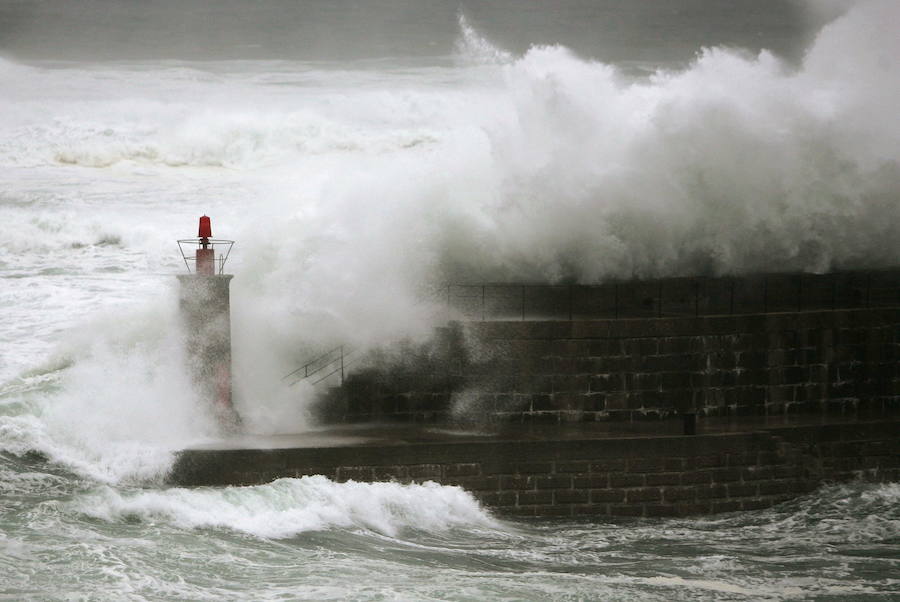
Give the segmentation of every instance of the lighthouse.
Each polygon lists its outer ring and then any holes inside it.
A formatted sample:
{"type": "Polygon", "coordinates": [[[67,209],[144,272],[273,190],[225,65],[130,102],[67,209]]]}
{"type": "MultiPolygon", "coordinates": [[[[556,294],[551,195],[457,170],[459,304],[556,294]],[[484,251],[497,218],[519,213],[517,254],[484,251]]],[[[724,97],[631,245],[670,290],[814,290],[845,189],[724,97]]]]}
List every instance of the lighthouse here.
{"type": "Polygon", "coordinates": [[[177,241],[188,272],[179,276],[179,304],[182,322],[186,336],[187,356],[194,383],[200,399],[211,407],[225,430],[233,432],[239,428],[240,420],[232,404],[231,360],[230,294],[229,287],[232,275],[224,274],[224,267],[235,241],[213,238],[211,219],[205,215],[200,218],[197,238],[182,239],[177,241]]]}

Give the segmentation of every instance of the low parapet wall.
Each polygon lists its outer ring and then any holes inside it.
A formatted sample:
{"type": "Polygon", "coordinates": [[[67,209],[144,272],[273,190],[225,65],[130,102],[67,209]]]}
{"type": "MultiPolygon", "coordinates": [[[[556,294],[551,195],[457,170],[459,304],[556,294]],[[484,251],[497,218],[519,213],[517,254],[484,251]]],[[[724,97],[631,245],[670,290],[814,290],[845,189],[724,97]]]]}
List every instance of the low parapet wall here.
{"type": "Polygon", "coordinates": [[[181,453],[170,478],[177,485],[253,485],[284,477],[323,475],[334,480],[419,482],[432,481],[466,488],[487,506],[501,514],[535,516],[672,516],[764,508],[805,493],[825,482],[862,478],[879,481],[900,480],[900,422],[895,418],[872,422],[766,428],[762,430],[686,436],[573,438],[564,427],[539,439],[466,439],[453,442],[382,443],[283,449],[244,449],[190,450],[181,453]]]}
{"type": "Polygon", "coordinates": [[[615,281],[594,285],[562,285],[505,283],[449,284],[445,292],[449,317],[463,321],[492,320],[581,320],[683,316],[733,315],[762,313],[891,307],[900,306],[900,269],[813,274],[791,273],[760,274],[726,277],[692,277],[615,281]]]}

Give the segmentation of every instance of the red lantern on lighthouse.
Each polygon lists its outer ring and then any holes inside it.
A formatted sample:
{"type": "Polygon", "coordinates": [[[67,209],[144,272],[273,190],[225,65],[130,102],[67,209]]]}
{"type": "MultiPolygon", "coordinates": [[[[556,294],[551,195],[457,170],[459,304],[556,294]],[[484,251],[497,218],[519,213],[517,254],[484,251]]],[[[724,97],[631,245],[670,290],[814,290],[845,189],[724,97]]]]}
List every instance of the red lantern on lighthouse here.
{"type": "Polygon", "coordinates": [[[204,276],[211,276],[223,273],[224,265],[235,242],[231,240],[217,239],[212,238],[211,218],[203,214],[199,220],[198,237],[194,239],[184,239],[178,240],[179,247],[189,272],[204,276]],[[184,245],[190,245],[196,244],[193,260],[195,269],[191,270],[191,259],[184,245]],[[220,254],[216,256],[216,247],[220,248],[220,254]]]}
{"type": "Polygon", "coordinates": [[[202,239],[212,237],[211,222],[210,218],[206,215],[202,215],[199,220],[199,228],[198,237],[202,239]]]}

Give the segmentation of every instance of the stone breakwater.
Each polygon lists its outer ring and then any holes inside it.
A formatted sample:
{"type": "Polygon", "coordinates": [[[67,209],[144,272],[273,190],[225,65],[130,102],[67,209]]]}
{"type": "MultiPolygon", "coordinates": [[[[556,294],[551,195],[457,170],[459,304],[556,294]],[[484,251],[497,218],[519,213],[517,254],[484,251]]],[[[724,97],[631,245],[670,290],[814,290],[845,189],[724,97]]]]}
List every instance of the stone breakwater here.
{"type": "Polygon", "coordinates": [[[404,433],[382,432],[372,440],[345,442],[339,446],[317,446],[297,435],[297,446],[278,449],[203,449],[182,451],[171,475],[171,482],[181,485],[245,485],[265,483],[278,478],[319,474],[335,480],[419,482],[430,481],[466,488],[487,507],[502,515],[547,516],[678,516],[765,508],[810,491],[823,483],[861,478],[878,481],[900,480],[900,418],[866,422],[771,427],[687,436],[613,436],[609,433],[572,432],[566,425],[542,432],[538,438],[438,436],[428,441],[390,440],[404,433]]]}
{"type": "Polygon", "coordinates": [[[338,481],[432,481],[463,487],[500,514],[534,516],[675,516],[763,508],[811,491],[823,483],[859,478],[895,482],[900,472],[900,270],[877,273],[663,281],[545,289],[557,297],[537,304],[537,291],[520,287],[520,296],[491,297],[486,286],[474,298],[479,319],[451,322],[426,343],[406,343],[373,352],[355,365],[343,384],[321,397],[314,409],[337,435],[301,434],[280,442],[264,441],[181,452],[170,479],[180,485],[258,484],[284,477],[323,475],[338,481]],[[666,418],[695,414],[700,435],[681,435],[680,421],[666,418]],[[520,319],[508,319],[513,300],[520,319]],[[527,313],[540,304],[540,317],[527,313]]]}

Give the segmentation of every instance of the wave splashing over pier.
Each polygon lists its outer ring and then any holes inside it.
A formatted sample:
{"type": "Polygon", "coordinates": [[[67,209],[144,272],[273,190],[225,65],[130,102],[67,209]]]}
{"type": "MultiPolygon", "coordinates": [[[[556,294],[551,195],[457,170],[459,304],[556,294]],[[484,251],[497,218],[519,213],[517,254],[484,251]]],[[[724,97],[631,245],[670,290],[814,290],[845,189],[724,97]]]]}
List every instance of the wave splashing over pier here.
{"type": "Polygon", "coordinates": [[[184,269],[174,244],[204,214],[215,216],[217,232],[239,241],[232,256],[235,399],[251,433],[297,433],[307,428],[307,390],[280,381],[303,358],[342,343],[364,347],[430,332],[443,310],[433,293],[448,280],[594,283],[615,277],[741,273],[770,268],[809,271],[888,265],[898,256],[900,156],[897,6],[888,0],[861,1],[808,30],[803,10],[777,0],[752,13],[652,12],[651,3],[567,2],[552,9],[504,2],[443,5],[417,2],[217,4],[198,2],[174,11],[168,2],[51,1],[0,6],[0,308],[0,592],[11,597],[221,598],[446,598],[620,597],[680,599],[867,595],[897,591],[889,577],[897,546],[896,485],[831,487],[787,507],[712,520],[535,523],[497,521],[461,490],[430,485],[338,484],[320,478],[290,479],[255,488],[180,490],[163,485],[175,451],[215,436],[214,421],[187,384],[172,274],[184,269]]]}

